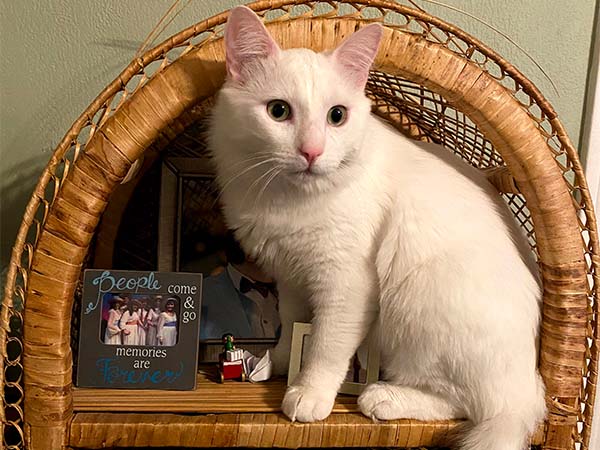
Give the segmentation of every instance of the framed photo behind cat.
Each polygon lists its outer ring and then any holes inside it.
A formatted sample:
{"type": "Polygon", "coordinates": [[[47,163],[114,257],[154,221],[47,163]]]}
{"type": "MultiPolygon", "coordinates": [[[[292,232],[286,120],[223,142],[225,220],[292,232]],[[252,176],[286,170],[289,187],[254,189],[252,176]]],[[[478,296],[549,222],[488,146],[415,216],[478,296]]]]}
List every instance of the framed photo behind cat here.
{"type": "Polygon", "coordinates": [[[230,332],[244,348],[254,354],[259,354],[276,344],[280,331],[277,290],[275,285],[244,253],[225,224],[218,200],[219,195],[210,161],[206,158],[166,157],[162,165],[161,175],[158,256],[158,269],[204,274],[200,334],[201,346],[200,361],[214,361],[218,359],[222,336],[230,332]]]}
{"type": "MultiPolygon", "coordinates": [[[[378,342],[377,330],[372,330],[359,347],[350,362],[345,380],[338,392],[344,394],[359,395],[368,384],[377,382],[379,380],[380,358],[380,354],[378,342]]],[[[310,345],[312,326],[310,323],[306,323],[294,322],[293,327],[292,342],[290,354],[290,361],[288,373],[288,385],[291,385],[302,368],[306,352],[310,345]]]]}

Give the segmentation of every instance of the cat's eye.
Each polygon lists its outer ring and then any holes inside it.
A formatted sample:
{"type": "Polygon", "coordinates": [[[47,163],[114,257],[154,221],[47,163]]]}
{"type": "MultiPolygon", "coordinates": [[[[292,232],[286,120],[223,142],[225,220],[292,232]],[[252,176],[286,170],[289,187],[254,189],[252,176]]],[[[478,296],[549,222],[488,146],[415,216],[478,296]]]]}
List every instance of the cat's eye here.
{"type": "Polygon", "coordinates": [[[328,112],[327,116],[327,120],[329,124],[336,127],[342,125],[346,121],[347,115],[347,110],[343,105],[338,105],[331,108],[328,112]]]}
{"type": "Polygon", "coordinates": [[[291,114],[291,109],[290,105],[286,102],[282,100],[271,100],[267,105],[267,110],[270,117],[276,121],[283,121],[289,118],[291,114]]]}

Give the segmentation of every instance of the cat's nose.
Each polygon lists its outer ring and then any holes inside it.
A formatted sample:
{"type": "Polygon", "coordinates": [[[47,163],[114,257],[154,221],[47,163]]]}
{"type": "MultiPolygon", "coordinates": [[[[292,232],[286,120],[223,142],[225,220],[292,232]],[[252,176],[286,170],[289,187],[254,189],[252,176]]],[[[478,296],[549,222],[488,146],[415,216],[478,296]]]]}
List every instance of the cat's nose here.
{"type": "Polygon", "coordinates": [[[321,147],[302,147],[300,150],[301,155],[306,159],[309,165],[309,167],[313,165],[314,161],[323,153],[323,148],[321,147]]]}

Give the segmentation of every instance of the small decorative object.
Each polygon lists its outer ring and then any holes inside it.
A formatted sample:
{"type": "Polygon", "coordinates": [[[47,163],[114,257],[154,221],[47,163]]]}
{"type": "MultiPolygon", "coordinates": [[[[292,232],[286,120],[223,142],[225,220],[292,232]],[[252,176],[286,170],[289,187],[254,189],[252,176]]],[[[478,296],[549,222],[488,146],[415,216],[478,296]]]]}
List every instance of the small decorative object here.
{"type": "Polygon", "coordinates": [[[246,381],[246,374],[244,362],[244,350],[235,348],[233,335],[228,333],[223,336],[223,351],[220,356],[219,361],[219,380],[222,384],[225,380],[236,379],[242,381],[246,381]]]}
{"type": "Polygon", "coordinates": [[[226,361],[235,361],[243,359],[243,350],[239,349],[236,349],[235,345],[233,344],[234,338],[232,334],[226,334],[224,338],[225,358],[226,361]]]}
{"type": "MultiPolygon", "coordinates": [[[[344,394],[359,395],[367,385],[379,381],[379,375],[380,352],[377,340],[377,331],[373,330],[367,337],[350,362],[348,372],[345,380],[338,392],[344,394]]],[[[302,368],[303,357],[310,341],[312,324],[295,322],[293,325],[293,330],[289,369],[288,374],[288,385],[292,384],[295,378],[302,368]]]]}
{"type": "Polygon", "coordinates": [[[271,376],[272,372],[272,362],[270,358],[270,352],[268,349],[262,357],[255,356],[244,350],[244,366],[250,382],[259,382],[268,380],[271,376]]]}
{"type": "Polygon", "coordinates": [[[202,278],[202,274],[99,270],[85,270],[79,345],[77,386],[138,389],[161,389],[190,390],[195,388],[196,379],[202,278]]]}

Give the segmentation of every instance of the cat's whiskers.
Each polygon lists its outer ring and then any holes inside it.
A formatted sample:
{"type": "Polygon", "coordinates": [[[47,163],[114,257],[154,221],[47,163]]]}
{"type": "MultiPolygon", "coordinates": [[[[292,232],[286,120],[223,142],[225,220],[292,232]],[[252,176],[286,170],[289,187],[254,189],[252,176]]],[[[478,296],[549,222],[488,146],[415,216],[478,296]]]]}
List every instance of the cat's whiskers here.
{"type": "Polygon", "coordinates": [[[235,181],[245,174],[254,169],[262,165],[273,162],[277,162],[277,159],[272,157],[265,160],[260,161],[248,167],[235,175],[226,182],[221,189],[213,204],[213,207],[217,203],[222,195],[229,186],[235,181]]]}
{"type": "Polygon", "coordinates": [[[254,204],[253,209],[256,209],[257,206],[261,197],[266,191],[266,190],[269,185],[277,176],[283,172],[284,168],[281,166],[275,166],[275,170],[272,176],[266,182],[256,198],[254,204]]]}
{"type": "Polygon", "coordinates": [[[267,159],[263,159],[258,162],[251,165],[242,170],[234,175],[224,183],[222,191],[226,190],[228,186],[240,177],[245,174],[254,169],[263,165],[277,160],[274,158],[269,158],[267,159]]]}
{"type": "Polygon", "coordinates": [[[267,152],[265,152],[260,154],[256,153],[251,155],[245,159],[242,160],[234,163],[234,165],[239,165],[255,159],[264,158],[271,155],[271,153],[267,152]]]}
{"type": "Polygon", "coordinates": [[[267,177],[272,173],[279,168],[281,167],[279,166],[274,166],[268,170],[259,177],[251,184],[246,193],[242,201],[242,204],[244,204],[246,199],[248,195],[257,185],[261,180],[267,177]]]}
{"type": "Polygon", "coordinates": [[[246,194],[244,197],[244,201],[247,196],[257,185],[261,180],[265,178],[271,173],[278,168],[280,167],[278,166],[274,166],[266,171],[260,176],[251,184],[247,190],[246,194]]]}
{"type": "Polygon", "coordinates": [[[236,166],[245,165],[250,162],[254,162],[253,161],[266,159],[266,157],[272,156],[272,152],[268,152],[264,151],[266,152],[257,152],[251,155],[247,158],[237,162],[233,163],[230,167],[230,169],[236,167],[236,166]]]}

